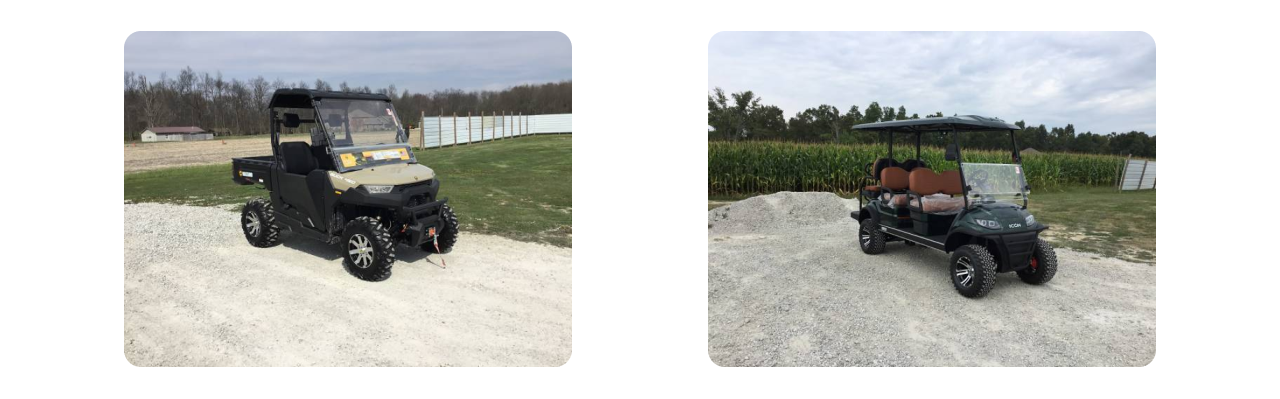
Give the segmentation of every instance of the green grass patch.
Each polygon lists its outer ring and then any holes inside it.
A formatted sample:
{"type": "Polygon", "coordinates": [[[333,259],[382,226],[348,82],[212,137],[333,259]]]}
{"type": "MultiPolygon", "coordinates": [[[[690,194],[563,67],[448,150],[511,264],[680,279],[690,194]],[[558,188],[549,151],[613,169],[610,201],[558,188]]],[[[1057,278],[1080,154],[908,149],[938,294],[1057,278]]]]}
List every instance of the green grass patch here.
{"type": "MultiPolygon", "coordinates": [[[[449,203],[458,215],[464,232],[497,235],[522,241],[546,243],[570,248],[572,240],[571,135],[525,137],[473,145],[414,151],[419,162],[434,169],[442,182],[439,195],[450,199],[449,203]]],[[[154,202],[209,206],[243,203],[252,198],[265,197],[267,191],[251,186],[239,186],[231,181],[230,161],[224,164],[172,168],[124,174],[125,202],[154,202]]]]}
{"type": "Polygon", "coordinates": [[[1030,210],[1038,221],[1051,227],[1044,236],[1057,247],[1064,247],[1134,261],[1154,264],[1156,259],[1156,190],[1148,190],[1119,192],[1113,188],[1081,188],[1043,193],[1035,192],[1030,196],[1030,210]]]}

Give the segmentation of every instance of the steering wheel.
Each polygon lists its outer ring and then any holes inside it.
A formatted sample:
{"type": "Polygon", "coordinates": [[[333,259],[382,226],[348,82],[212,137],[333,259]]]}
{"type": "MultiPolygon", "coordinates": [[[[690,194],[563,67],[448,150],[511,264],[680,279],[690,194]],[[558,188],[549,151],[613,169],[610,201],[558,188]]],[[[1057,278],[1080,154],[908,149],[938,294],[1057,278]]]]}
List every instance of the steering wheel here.
{"type": "Polygon", "coordinates": [[[982,191],[990,191],[990,186],[988,181],[989,177],[989,173],[985,170],[980,169],[975,171],[971,177],[974,186],[979,188],[982,191]]]}
{"type": "Polygon", "coordinates": [[[991,201],[989,192],[993,189],[990,184],[988,171],[981,169],[974,171],[970,179],[970,186],[978,191],[978,198],[983,199],[985,203],[991,201]]]}

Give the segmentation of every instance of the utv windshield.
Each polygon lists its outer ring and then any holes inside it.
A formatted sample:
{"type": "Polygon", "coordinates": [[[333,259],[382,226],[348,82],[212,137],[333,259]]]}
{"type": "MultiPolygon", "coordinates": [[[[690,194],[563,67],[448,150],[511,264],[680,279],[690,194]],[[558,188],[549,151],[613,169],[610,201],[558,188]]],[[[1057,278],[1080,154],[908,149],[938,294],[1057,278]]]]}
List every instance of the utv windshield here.
{"type": "Polygon", "coordinates": [[[1015,203],[1021,205],[1026,195],[1026,185],[1021,165],[1013,164],[964,163],[962,167],[965,181],[969,188],[968,194],[970,199],[970,204],[990,203],[998,201],[1015,203]]]}
{"type": "Polygon", "coordinates": [[[339,167],[343,171],[373,166],[416,161],[407,143],[407,134],[403,129],[390,102],[373,100],[333,99],[320,99],[316,107],[317,116],[331,145],[339,167]]]}
{"type": "Polygon", "coordinates": [[[400,124],[390,103],[385,101],[340,99],[323,99],[318,102],[317,109],[318,115],[328,137],[335,148],[350,147],[360,147],[390,144],[404,143],[406,139],[400,124]]]}

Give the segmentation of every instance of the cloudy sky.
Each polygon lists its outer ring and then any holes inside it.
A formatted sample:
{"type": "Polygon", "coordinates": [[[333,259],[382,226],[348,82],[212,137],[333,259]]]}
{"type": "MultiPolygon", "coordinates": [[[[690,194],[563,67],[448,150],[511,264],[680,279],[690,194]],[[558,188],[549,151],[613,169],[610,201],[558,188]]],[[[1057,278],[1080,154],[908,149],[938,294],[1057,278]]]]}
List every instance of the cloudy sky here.
{"type": "Polygon", "coordinates": [[[751,90],[763,99],[762,103],[781,107],[788,118],[800,111],[823,104],[835,105],[844,113],[854,104],[862,111],[873,100],[884,106],[906,106],[908,113],[974,114],[1055,127],[1073,123],[1077,132],[1109,133],[1136,130],[1155,135],[1156,79],[1155,43],[1146,33],[1030,33],[1008,32],[974,33],[884,33],[862,32],[816,33],[768,32],[721,32],[709,44],[709,90],[719,86],[729,93],[751,90]]]}
{"type": "Polygon", "coordinates": [[[501,89],[515,85],[571,80],[571,44],[567,37],[557,32],[192,32],[136,32],[126,40],[124,70],[136,72],[155,80],[164,71],[172,78],[182,69],[189,66],[198,73],[221,71],[225,79],[249,79],[260,75],[271,81],[278,77],[290,83],[323,79],[335,88],[344,80],[353,86],[386,87],[392,83],[400,90],[408,89],[412,92],[427,92],[442,89],[501,89]]]}

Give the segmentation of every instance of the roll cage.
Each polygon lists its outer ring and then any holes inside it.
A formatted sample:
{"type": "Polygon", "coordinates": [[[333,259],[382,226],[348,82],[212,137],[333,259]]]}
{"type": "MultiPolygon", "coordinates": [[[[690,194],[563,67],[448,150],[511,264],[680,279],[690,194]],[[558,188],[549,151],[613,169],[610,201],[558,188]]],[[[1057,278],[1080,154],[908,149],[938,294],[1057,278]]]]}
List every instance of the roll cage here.
{"type": "MultiPolygon", "coordinates": [[[[273,158],[278,162],[283,162],[283,155],[279,150],[281,126],[293,128],[298,126],[302,123],[314,123],[323,134],[312,138],[311,146],[325,148],[326,155],[330,157],[334,166],[342,165],[338,158],[338,151],[334,151],[330,136],[324,123],[317,119],[319,114],[319,101],[325,99],[361,100],[386,102],[388,106],[394,108],[389,97],[382,94],[372,94],[326,91],[293,88],[276,90],[269,103],[268,110],[273,158]],[[289,113],[282,114],[277,111],[281,108],[308,109],[313,111],[313,119],[302,119],[297,114],[289,113]]],[[[398,126],[397,139],[407,140],[407,133],[402,126],[398,126]]],[[[397,145],[377,145],[369,148],[377,149],[384,147],[393,147],[397,145]]],[[[351,136],[349,125],[345,134],[349,140],[351,136]]]]}

